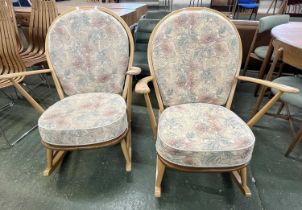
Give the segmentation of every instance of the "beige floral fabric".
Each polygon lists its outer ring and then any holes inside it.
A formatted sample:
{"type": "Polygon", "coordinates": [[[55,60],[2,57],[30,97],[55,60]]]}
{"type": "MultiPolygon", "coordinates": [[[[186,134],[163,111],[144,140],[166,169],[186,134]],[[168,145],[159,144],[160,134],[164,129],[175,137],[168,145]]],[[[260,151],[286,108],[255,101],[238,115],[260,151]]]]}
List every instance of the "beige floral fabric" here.
{"type": "Polygon", "coordinates": [[[164,105],[169,106],[180,104],[196,102],[208,103],[222,105],[226,103],[236,72],[240,68],[241,60],[241,42],[237,30],[230,21],[227,20],[221,15],[206,9],[192,11],[184,10],[167,18],[162,22],[154,36],[153,43],[151,46],[151,58],[152,62],[148,65],[153,65],[155,74],[163,101],[164,105]]]}
{"type": "Polygon", "coordinates": [[[128,127],[128,125],[125,100],[119,95],[110,93],[87,93],[85,94],[79,94],[67,97],[51,106],[42,114],[38,122],[39,131],[43,141],[51,145],[68,146],[75,146],[95,144],[111,140],[120,136],[128,127]]]}
{"type": "Polygon", "coordinates": [[[252,157],[252,153],[255,141],[255,137],[249,127],[236,114],[222,106],[202,103],[194,103],[192,104],[185,104],[173,106],[164,110],[159,120],[156,148],[159,155],[168,161],[177,165],[193,167],[230,167],[237,166],[248,163],[252,157]]]}
{"type": "Polygon", "coordinates": [[[129,61],[129,42],[127,34],[121,23],[108,14],[97,9],[83,10],[79,9],[69,13],[55,20],[49,31],[47,38],[49,57],[52,64],[58,76],[64,90],[67,95],[71,95],[80,93],[99,92],[121,93],[124,85],[125,77],[129,61]]]}

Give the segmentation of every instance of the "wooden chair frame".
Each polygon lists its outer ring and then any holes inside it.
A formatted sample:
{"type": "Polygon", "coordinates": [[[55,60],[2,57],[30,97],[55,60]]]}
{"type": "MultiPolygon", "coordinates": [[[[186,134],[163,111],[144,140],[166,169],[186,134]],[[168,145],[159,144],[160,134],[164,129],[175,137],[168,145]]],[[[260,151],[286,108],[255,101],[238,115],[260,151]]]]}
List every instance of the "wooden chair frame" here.
{"type": "MultiPolygon", "coordinates": [[[[297,55],[301,55],[301,49],[296,48],[291,46],[276,39],[272,41],[272,45],[274,48],[275,57],[266,77],[266,80],[271,81],[273,77],[273,74],[279,60],[281,60],[285,63],[288,63],[293,66],[299,69],[302,69],[301,59],[297,59],[297,55]]],[[[294,136],[292,143],[289,146],[285,155],[286,156],[287,156],[291,153],[294,148],[302,139],[302,128],[297,132],[296,133],[293,124],[293,118],[291,117],[288,105],[284,102],[282,101],[280,106],[276,112],[277,113],[266,113],[269,115],[273,115],[271,116],[277,117],[288,120],[291,130],[294,136]],[[280,114],[283,108],[285,108],[286,114],[287,115],[284,115],[280,114]]],[[[267,92],[268,88],[264,86],[263,85],[260,89],[259,96],[258,96],[256,104],[253,111],[253,116],[259,110],[265,96],[266,91],[267,92]]]]}
{"type": "MultiPolygon", "coordinates": [[[[247,55],[244,66],[242,75],[245,76],[248,69],[248,65],[250,61],[250,57],[251,58],[255,59],[261,62],[263,62],[266,58],[264,58],[264,59],[257,56],[254,52],[255,48],[256,50],[255,46],[259,32],[259,28],[257,27],[256,31],[255,31],[253,39],[247,55]]],[[[282,74],[281,73],[283,67],[283,63],[281,62],[280,64],[278,61],[277,65],[279,66],[279,70],[278,74],[282,74]]],[[[273,39],[271,39],[271,40],[268,47],[269,47],[267,53],[270,53],[274,50],[270,47],[273,39]]],[[[261,78],[264,76],[261,77],[261,73],[262,71],[260,69],[259,74],[259,78],[261,78]]],[[[267,62],[270,62],[271,58],[267,58],[270,60],[265,61],[267,62]]],[[[266,32],[261,32],[264,33],[266,32]]]]}
{"type": "Polygon", "coordinates": [[[30,16],[29,31],[29,37],[28,41],[29,43],[28,47],[25,51],[21,53],[22,58],[26,66],[26,67],[30,67],[36,64],[41,63],[46,61],[45,50],[45,40],[47,33],[48,29],[52,22],[58,15],[58,11],[56,7],[56,3],[55,0],[33,0],[32,5],[32,11],[30,16]]]}
{"type": "MultiPolygon", "coordinates": [[[[119,143],[121,144],[121,148],[126,161],[126,171],[131,171],[131,160],[132,156],[131,141],[131,122],[132,100],[132,86],[133,76],[138,75],[141,70],[137,67],[133,67],[134,47],[134,43],[132,35],[130,30],[125,21],[120,17],[112,11],[106,8],[102,7],[81,7],[79,8],[74,8],[67,11],[60,15],[58,18],[66,14],[79,9],[87,10],[92,9],[97,9],[108,14],[112,16],[120,22],[124,28],[128,36],[130,49],[129,52],[129,56],[128,71],[126,72],[124,89],[121,95],[126,100],[127,106],[128,129],[119,137],[110,141],[102,143],[84,146],[60,146],[48,144],[42,141],[42,144],[46,147],[47,153],[47,166],[43,173],[45,176],[49,176],[56,168],[62,160],[67,151],[80,150],[93,149],[112,146],[119,143]]],[[[0,76],[0,80],[3,79],[9,79],[13,83],[16,88],[29,102],[39,113],[43,113],[44,109],[26,92],[22,86],[16,82],[15,83],[15,78],[22,76],[27,76],[46,73],[50,73],[52,77],[58,94],[61,101],[64,97],[64,93],[50,59],[48,52],[48,39],[46,39],[46,55],[49,65],[50,69],[39,70],[35,71],[8,74],[0,76]]]]}
{"type": "MultiPolygon", "coordinates": [[[[0,5],[1,10],[0,17],[3,22],[0,31],[0,38],[1,36],[0,42],[1,46],[0,50],[1,55],[0,70],[0,75],[4,75],[14,73],[25,72],[25,67],[20,56],[19,51],[19,45],[17,40],[16,31],[16,26],[14,23],[12,13],[12,5],[10,0],[1,0],[0,5]]],[[[0,88],[11,87],[13,84],[10,80],[6,79],[0,80],[0,88]]],[[[17,76],[14,81],[19,83],[24,80],[24,76],[17,76]]]]}
{"type": "Polygon", "coordinates": [[[4,2],[7,2],[9,11],[10,11],[12,20],[15,27],[16,39],[19,49],[20,53],[21,52],[25,49],[24,48],[23,44],[19,35],[19,32],[17,23],[15,14],[13,6],[13,4],[12,0],[4,0],[4,2]]]}
{"type": "MultiPolygon", "coordinates": [[[[151,35],[148,46],[148,61],[150,69],[151,76],[146,77],[139,81],[135,87],[135,91],[140,94],[143,94],[146,102],[147,109],[149,116],[151,124],[152,131],[155,138],[157,134],[157,124],[156,120],[149,95],[150,89],[147,83],[152,82],[157,100],[159,108],[159,115],[163,112],[165,108],[162,100],[158,84],[156,78],[154,69],[152,61],[152,50],[153,40],[156,33],[161,23],[171,16],[179,13],[183,11],[190,11],[209,10],[214,13],[220,14],[229,22],[228,18],[219,12],[211,9],[205,8],[192,8],[192,7],[175,11],[171,13],[162,19],[154,29],[151,35]]],[[[251,193],[247,185],[247,164],[239,166],[234,167],[222,168],[195,168],[178,165],[169,162],[162,157],[157,153],[156,169],[155,188],[155,197],[161,197],[161,184],[164,173],[166,167],[178,170],[189,172],[231,172],[236,182],[245,196],[251,196],[251,193]]],[[[238,61],[237,71],[230,92],[228,99],[226,103],[226,108],[231,109],[231,107],[236,87],[238,80],[246,81],[255,83],[278,89],[278,93],[246,124],[250,127],[253,127],[261,118],[274,104],[280,97],[283,93],[288,92],[298,92],[297,89],[258,79],[244,76],[239,76],[240,67],[242,55],[242,45],[241,50],[240,57],[238,61]]],[[[238,40],[241,40],[239,34],[237,33],[238,40]]],[[[233,27],[237,31],[236,27],[232,22],[233,27]]]]}

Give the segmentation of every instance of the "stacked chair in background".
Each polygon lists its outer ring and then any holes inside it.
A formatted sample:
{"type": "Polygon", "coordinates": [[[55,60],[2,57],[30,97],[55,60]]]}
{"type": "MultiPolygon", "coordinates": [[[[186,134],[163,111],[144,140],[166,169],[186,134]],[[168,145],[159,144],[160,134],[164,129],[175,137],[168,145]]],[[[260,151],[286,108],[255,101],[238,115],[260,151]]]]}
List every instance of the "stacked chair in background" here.
{"type": "Polygon", "coordinates": [[[22,52],[21,56],[24,61],[26,67],[30,67],[34,65],[40,64],[44,62],[44,64],[46,63],[45,50],[45,40],[47,32],[49,27],[53,21],[58,15],[58,13],[55,0],[32,0],[32,10],[31,14],[28,35],[28,45],[27,49],[22,52]]]}
{"type": "MultiPolygon", "coordinates": [[[[33,12],[31,13],[29,29],[29,35],[28,46],[26,49],[20,37],[12,2],[11,0],[0,0],[1,14],[4,18],[0,21],[2,26],[1,33],[1,37],[2,45],[0,46],[1,54],[1,58],[0,75],[5,75],[14,73],[25,72],[28,67],[28,69],[36,65],[47,66],[45,52],[45,38],[49,27],[52,22],[58,15],[55,0],[32,0],[32,8],[33,12]]],[[[24,75],[16,77],[12,80],[7,78],[0,80],[0,89],[4,90],[4,88],[13,87],[24,97],[28,99],[29,95],[28,93],[23,91],[25,87],[23,84],[24,82],[24,75]]],[[[11,144],[10,146],[14,145],[24,137],[31,131],[38,126],[35,126],[28,131],[27,131],[11,144]]],[[[10,95],[2,91],[11,101],[6,107],[11,108],[14,103],[14,98],[10,95]]],[[[39,75],[43,83],[48,83],[45,76],[39,75]]],[[[34,88],[30,88],[27,84],[26,89],[33,91],[34,88]]],[[[37,105],[36,101],[29,100],[32,104],[37,105]]],[[[41,112],[42,108],[40,106],[37,110],[41,112]]],[[[4,133],[3,137],[7,140],[4,133]]],[[[34,85],[37,86],[42,83],[34,85]]]]}
{"type": "MultiPolygon", "coordinates": [[[[25,72],[26,68],[22,59],[20,55],[20,51],[22,48],[21,41],[19,40],[17,25],[16,27],[16,22],[12,6],[10,0],[0,0],[0,16],[1,14],[0,23],[1,30],[0,37],[0,52],[1,50],[0,57],[1,61],[0,66],[0,75],[9,75],[11,74],[25,72]]],[[[0,89],[11,101],[9,104],[3,107],[2,111],[6,110],[6,108],[12,108],[14,102],[14,98],[8,94],[4,92],[4,89],[11,87],[15,87],[18,90],[23,90],[21,87],[24,79],[24,75],[20,76],[17,76],[12,80],[8,78],[4,78],[0,80],[0,89]]],[[[7,139],[4,131],[0,128],[3,137],[10,146],[12,146],[22,139],[27,132],[15,141],[13,143],[9,143],[7,139]]],[[[34,129],[33,127],[30,131],[34,129]]]]}

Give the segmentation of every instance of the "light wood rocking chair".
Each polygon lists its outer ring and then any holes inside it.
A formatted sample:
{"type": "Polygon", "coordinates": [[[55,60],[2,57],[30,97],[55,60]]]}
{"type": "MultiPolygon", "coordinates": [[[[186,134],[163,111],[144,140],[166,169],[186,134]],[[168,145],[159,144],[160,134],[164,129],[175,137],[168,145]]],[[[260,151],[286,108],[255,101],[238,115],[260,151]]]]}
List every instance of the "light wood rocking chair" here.
{"type": "Polygon", "coordinates": [[[133,76],[140,73],[141,69],[133,66],[134,42],[129,28],[123,19],[110,10],[102,7],[82,7],[67,11],[55,20],[49,30],[46,40],[46,55],[50,68],[31,72],[15,73],[0,76],[0,79],[8,79],[15,84],[15,78],[24,76],[51,72],[60,100],[45,111],[33,98],[21,88],[21,92],[37,111],[43,113],[38,122],[42,143],[47,148],[47,165],[43,175],[48,176],[52,173],[62,160],[67,151],[93,149],[111,146],[120,143],[126,162],[126,171],[131,171],[131,119],[132,85],[133,76]],[[64,92],[69,96],[64,98],[64,92]]]}
{"type": "Polygon", "coordinates": [[[144,95],[153,133],[156,138],[157,162],[156,161],[155,197],[161,197],[161,184],[166,167],[187,172],[230,172],[245,196],[252,196],[247,184],[247,167],[251,158],[255,137],[250,129],[280,97],[285,92],[296,93],[297,89],[262,80],[239,75],[242,57],[242,45],[240,37],[236,28],[231,21],[221,13],[207,8],[187,8],[173,12],[161,20],[151,35],[148,46],[148,59],[151,75],[139,81],[135,88],[136,92],[144,95]],[[230,110],[238,80],[246,81],[273,87],[279,91],[247,124],[230,110]],[[149,81],[153,84],[158,103],[160,116],[157,124],[149,96],[150,90],[148,86],[149,81]]]}

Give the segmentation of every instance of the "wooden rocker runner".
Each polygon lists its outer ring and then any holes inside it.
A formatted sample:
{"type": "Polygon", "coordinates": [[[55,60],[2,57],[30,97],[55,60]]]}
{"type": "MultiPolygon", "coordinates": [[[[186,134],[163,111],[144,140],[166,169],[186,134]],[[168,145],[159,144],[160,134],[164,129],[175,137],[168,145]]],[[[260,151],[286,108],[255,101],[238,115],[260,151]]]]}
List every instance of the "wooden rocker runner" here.
{"type": "Polygon", "coordinates": [[[247,167],[251,159],[255,141],[255,137],[250,129],[280,97],[285,92],[297,93],[297,89],[254,78],[239,76],[242,58],[242,43],[237,30],[233,23],[221,13],[207,8],[187,8],[173,12],[161,20],[151,35],[148,46],[148,61],[150,68],[151,76],[142,79],[136,86],[136,93],[144,94],[154,136],[157,138],[156,143],[157,156],[155,186],[155,197],[161,197],[161,184],[166,167],[188,172],[230,172],[245,196],[252,196],[247,183],[247,167]],[[251,82],[275,88],[277,93],[247,124],[230,110],[238,80],[251,82]],[[149,81],[153,83],[159,107],[160,116],[157,124],[149,97],[150,90],[148,86],[149,81]]]}
{"type": "Polygon", "coordinates": [[[51,73],[59,96],[60,100],[45,111],[21,86],[19,90],[38,112],[43,112],[38,123],[43,145],[47,148],[47,166],[44,172],[45,177],[50,175],[60,163],[67,151],[93,149],[120,144],[126,163],[126,171],[131,171],[131,113],[132,91],[132,76],[140,73],[140,69],[132,66],[133,62],[134,44],[130,29],[122,19],[110,10],[105,8],[98,8],[84,7],[70,10],[63,14],[53,22],[47,35],[46,42],[46,56],[50,69],[8,74],[0,76],[0,80],[7,79],[16,85],[15,78],[44,73],[51,73]],[[69,97],[64,97],[65,93],[69,97]]]}

